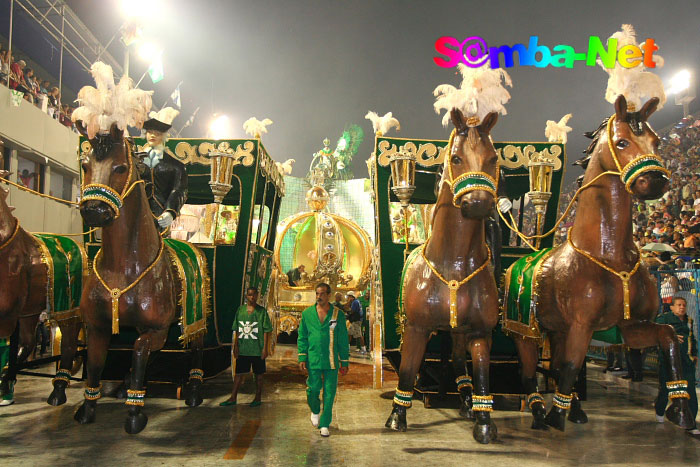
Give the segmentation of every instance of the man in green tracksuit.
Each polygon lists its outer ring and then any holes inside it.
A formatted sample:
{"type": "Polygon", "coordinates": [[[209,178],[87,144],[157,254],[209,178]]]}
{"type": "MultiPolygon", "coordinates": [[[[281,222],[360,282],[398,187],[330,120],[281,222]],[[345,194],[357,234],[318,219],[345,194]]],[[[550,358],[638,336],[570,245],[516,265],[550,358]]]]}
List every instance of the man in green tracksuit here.
{"type": "Polygon", "coordinates": [[[329,427],[332,417],[332,409],[338,382],[338,373],[343,376],[348,372],[349,360],[349,347],[348,336],[344,313],[329,302],[331,287],[325,283],[319,283],[316,288],[316,297],[317,303],[303,311],[298,331],[298,354],[300,369],[308,371],[307,388],[307,401],[311,411],[311,421],[313,426],[320,427],[320,434],[325,437],[329,436],[329,427]],[[319,396],[323,387],[323,413],[321,407],[319,396]]]}
{"type": "MultiPolygon", "coordinates": [[[[671,312],[663,313],[656,318],[657,323],[670,325],[674,328],[680,344],[680,354],[683,378],[687,383],[687,391],[690,397],[689,404],[694,420],[698,412],[698,402],[695,387],[695,367],[697,360],[697,352],[692,322],[686,314],[686,300],[681,297],[674,297],[671,306],[671,312]]],[[[669,391],[667,387],[668,377],[668,364],[665,358],[659,358],[659,392],[655,404],[657,421],[663,422],[663,417],[668,401],[669,391]]],[[[695,427],[689,431],[694,435],[700,435],[700,431],[695,427]]]]}

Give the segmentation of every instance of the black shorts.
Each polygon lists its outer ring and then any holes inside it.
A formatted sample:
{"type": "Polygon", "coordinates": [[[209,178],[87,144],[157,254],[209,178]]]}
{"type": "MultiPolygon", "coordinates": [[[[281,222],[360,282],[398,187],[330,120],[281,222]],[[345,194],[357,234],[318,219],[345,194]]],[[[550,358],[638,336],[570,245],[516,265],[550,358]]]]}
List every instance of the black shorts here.
{"type": "Polygon", "coordinates": [[[245,374],[249,373],[252,366],[253,373],[257,375],[260,374],[264,374],[266,371],[266,367],[265,360],[258,356],[246,356],[240,355],[236,360],[236,374],[245,374]]]}

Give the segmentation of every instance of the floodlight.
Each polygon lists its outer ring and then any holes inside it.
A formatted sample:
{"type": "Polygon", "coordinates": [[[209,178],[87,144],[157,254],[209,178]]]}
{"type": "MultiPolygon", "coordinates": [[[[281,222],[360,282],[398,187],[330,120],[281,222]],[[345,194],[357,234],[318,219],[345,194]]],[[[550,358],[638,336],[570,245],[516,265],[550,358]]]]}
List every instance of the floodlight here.
{"type": "Polygon", "coordinates": [[[227,115],[222,115],[214,117],[210,123],[209,127],[209,131],[210,135],[213,139],[222,139],[231,136],[231,124],[230,120],[227,115]]]}

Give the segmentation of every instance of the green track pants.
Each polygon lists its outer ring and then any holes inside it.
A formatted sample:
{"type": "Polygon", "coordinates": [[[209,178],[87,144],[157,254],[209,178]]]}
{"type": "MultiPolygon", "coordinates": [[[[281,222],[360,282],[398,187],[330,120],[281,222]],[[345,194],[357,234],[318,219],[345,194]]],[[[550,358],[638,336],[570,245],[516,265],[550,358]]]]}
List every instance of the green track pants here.
{"type": "Polygon", "coordinates": [[[332,410],[337,388],[338,378],[338,370],[317,370],[309,369],[307,383],[307,401],[312,413],[317,414],[321,413],[321,403],[319,398],[322,387],[323,389],[323,411],[320,417],[319,428],[329,427],[332,419],[332,410]]]}

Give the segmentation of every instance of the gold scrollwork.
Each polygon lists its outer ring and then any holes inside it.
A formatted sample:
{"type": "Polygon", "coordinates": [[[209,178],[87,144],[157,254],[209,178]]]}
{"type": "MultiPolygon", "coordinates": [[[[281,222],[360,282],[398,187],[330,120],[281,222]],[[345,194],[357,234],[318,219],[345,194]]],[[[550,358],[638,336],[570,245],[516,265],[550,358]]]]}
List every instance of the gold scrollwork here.
{"type": "Polygon", "coordinates": [[[225,141],[218,144],[216,147],[214,143],[207,142],[199,144],[199,150],[200,154],[205,155],[216,148],[218,151],[234,155],[240,161],[243,166],[250,166],[254,163],[255,159],[253,152],[255,148],[255,142],[249,140],[235,146],[235,150],[231,147],[230,143],[225,141]]]}
{"type": "Polygon", "coordinates": [[[537,152],[535,146],[529,144],[524,146],[509,144],[496,150],[501,165],[506,168],[513,169],[521,167],[527,168],[530,161],[534,158],[541,158],[548,159],[554,162],[554,171],[559,171],[562,167],[562,162],[559,157],[562,153],[562,148],[558,145],[554,145],[549,148],[545,148],[542,152],[537,152]]]}
{"type": "Polygon", "coordinates": [[[186,142],[182,141],[176,145],[175,150],[175,158],[181,162],[185,164],[192,163],[198,163],[204,165],[209,165],[209,159],[203,157],[199,155],[196,147],[186,142]]]}
{"type": "Polygon", "coordinates": [[[92,147],[89,141],[85,140],[81,143],[80,148],[80,153],[79,160],[81,163],[87,161],[89,157],[90,152],[92,151],[92,147]]]}
{"type": "Polygon", "coordinates": [[[388,166],[392,156],[402,150],[416,156],[417,163],[423,166],[433,166],[443,163],[447,146],[440,148],[435,143],[422,143],[417,146],[415,142],[411,141],[407,141],[404,145],[398,147],[386,140],[381,140],[378,145],[380,153],[378,158],[380,166],[388,166]]]}
{"type": "Polygon", "coordinates": [[[280,317],[278,330],[281,332],[285,332],[290,334],[299,327],[299,318],[293,314],[287,312],[287,313],[283,312],[280,317]]]}

